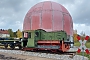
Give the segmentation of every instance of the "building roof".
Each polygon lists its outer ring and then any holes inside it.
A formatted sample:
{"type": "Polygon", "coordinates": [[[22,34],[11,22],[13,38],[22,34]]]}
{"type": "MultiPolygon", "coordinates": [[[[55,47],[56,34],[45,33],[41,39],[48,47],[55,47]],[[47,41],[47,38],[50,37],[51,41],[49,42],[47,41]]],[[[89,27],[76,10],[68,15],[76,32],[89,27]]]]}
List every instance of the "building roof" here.
{"type": "Polygon", "coordinates": [[[0,29],[0,34],[9,34],[8,30],[0,29]]]}
{"type": "Polygon", "coordinates": [[[58,31],[62,30],[66,31],[68,35],[73,35],[73,23],[71,15],[69,13],[65,7],[58,3],[49,1],[44,1],[46,2],[41,2],[33,6],[27,13],[24,20],[23,26],[23,30],[33,30],[42,29],[46,31],[58,31]]]}

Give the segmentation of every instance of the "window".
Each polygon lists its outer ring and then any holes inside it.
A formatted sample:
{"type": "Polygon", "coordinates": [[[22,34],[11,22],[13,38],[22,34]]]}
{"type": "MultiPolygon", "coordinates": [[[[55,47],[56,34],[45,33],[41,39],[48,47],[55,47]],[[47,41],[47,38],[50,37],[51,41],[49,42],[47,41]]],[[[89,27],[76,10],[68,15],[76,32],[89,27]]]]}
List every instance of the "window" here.
{"type": "Polygon", "coordinates": [[[28,38],[27,32],[25,32],[23,33],[24,37],[24,38],[28,38]]]}
{"type": "Polygon", "coordinates": [[[31,32],[28,32],[28,38],[31,38],[31,32]]]}
{"type": "Polygon", "coordinates": [[[39,32],[38,32],[35,33],[37,38],[39,36],[39,32]]]}

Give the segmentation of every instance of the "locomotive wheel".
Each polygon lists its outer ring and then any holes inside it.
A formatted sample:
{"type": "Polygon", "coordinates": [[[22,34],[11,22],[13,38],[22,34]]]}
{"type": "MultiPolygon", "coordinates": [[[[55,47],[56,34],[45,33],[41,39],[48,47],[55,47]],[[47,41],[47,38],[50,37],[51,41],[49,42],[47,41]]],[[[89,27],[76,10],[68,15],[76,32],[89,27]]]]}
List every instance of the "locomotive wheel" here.
{"type": "Polygon", "coordinates": [[[10,46],[11,49],[14,49],[16,47],[14,46],[10,46]]]}
{"type": "Polygon", "coordinates": [[[18,46],[20,50],[21,48],[22,50],[22,46],[18,46]]]}
{"type": "Polygon", "coordinates": [[[10,44],[10,48],[13,49],[16,47],[12,44],[10,44]]]}
{"type": "Polygon", "coordinates": [[[6,50],[7,49],[8,45],[9,44],[5,44],[4,46],[6,50]]]}

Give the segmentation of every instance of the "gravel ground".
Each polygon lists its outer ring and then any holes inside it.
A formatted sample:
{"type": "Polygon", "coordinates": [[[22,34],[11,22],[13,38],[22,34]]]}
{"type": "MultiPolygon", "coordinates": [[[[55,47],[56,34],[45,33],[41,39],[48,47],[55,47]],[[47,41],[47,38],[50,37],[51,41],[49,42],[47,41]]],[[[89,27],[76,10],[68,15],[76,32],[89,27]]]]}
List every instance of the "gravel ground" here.
{"type": "MultiPolygon", "coordinates": [[[[73,58],[70,58],[70,56],[69,55],[47,54],[47,53],[38,53],[38,52],[36,53],[36,52],[26,52],[26,51],[20,51],[20,50],[3,50],[3,49],[0,49],[0,52],[1,54],[0,54],[2,59],[3,59],[4,56],[4,60],[6,59],[7,60],[6,58],[8,58],[8,60],[14,59],[13,60],[82,60],[82,56],[76,55],[73,58]],[[4,55],[2,55],[3,53],[4,55]],[[7,56],[9,56],[7,57],[7,56]],[[5,54],[4,53],[5,53],[5,54]],[[7,56],[6,55],[7,55],[7,56]]],[[[88,58],[84,57],[84,60],[88,60],[88,58]]]]}
{"type": "Polygon", "coordinates": [[[25,60],[23,59],[18,58],[14,56],[12,55],[14,54],[11,54],[0,52],[0,60],[25,60]]]}
{"type": "Polygon", "coordinates": [[[43,58],[39,57],[29,56],[17,54],[6,53],[0,52],[0,60],[53,60],[55,59],[43,58]]]}

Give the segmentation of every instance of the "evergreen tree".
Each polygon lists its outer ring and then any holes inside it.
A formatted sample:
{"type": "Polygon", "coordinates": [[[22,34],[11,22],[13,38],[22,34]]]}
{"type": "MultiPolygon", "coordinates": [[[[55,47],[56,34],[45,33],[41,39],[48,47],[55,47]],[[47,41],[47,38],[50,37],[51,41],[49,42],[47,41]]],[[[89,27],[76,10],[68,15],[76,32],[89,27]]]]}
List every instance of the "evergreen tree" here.
{"type": "Polygon", "coordinates": [[[79,34],[81,34],[80,37],[81,35],[81,40],[84,40],[85,38],[85,33],[83,31],[79,34]]]}
{"type": "Polygon", "coordinates": [[[15,38],[16,36],[17,38],[16,32],[13,32],[15,38]]]}
{"type": "Polygon", "coordinates": [[[10,37],[14,37],[14,35],[12,29],[8,29],[8,31],[10,35],[10,37]]]}

